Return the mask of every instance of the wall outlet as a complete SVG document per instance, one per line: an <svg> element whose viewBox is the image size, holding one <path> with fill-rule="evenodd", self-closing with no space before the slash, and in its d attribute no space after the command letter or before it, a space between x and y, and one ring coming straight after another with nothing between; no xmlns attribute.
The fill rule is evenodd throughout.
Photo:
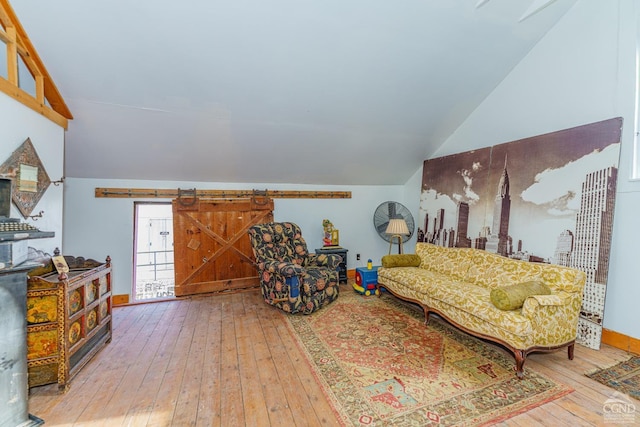
<svg viewBox="0 0 640 427"><path fill-rule="evenodd" d="M360 253L356 254L356 260L360 260L360 254L358 254Z"/></svg>

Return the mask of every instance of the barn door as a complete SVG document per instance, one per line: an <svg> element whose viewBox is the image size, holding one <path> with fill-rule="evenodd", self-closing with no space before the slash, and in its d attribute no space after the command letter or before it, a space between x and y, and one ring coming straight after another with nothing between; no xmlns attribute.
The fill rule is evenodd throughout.
<svg viewBox="0 0 640 427"><path fill-rule="evenodd" d="M254 259L247 231L251 225L273 221L273 200L266 198L238 199L215 199L179 198L172 201L174 223L175 285L175 296L180 296L254 287L259 286L257 271L253 263Z"/></svg>

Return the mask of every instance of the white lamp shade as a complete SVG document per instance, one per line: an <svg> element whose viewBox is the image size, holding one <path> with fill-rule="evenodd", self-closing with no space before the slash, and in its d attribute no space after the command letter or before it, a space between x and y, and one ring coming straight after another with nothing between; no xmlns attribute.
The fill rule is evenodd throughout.
<svg viewBox="0 0 640 427"><path fill-rule="evenodd" d="M390 220L385 233L393 235L409 235L410 233L407 225L405 220L401 218L395 218Z"/></svg>

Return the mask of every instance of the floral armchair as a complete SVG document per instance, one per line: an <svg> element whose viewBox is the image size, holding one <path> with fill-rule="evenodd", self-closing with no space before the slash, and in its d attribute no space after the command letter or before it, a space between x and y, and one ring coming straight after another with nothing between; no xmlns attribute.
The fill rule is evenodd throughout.
<svg viewBox="0 0 640 427"><path fill-rule="evenodd" d="M286 312L309 314L337 299L339 292L339 285L337 268L341 260L341 256L334 254L310 254L301 233L299 226L290 222L272 223L253 225L248 231L260 278L261 290L266 302L279 308Z"/></svg>

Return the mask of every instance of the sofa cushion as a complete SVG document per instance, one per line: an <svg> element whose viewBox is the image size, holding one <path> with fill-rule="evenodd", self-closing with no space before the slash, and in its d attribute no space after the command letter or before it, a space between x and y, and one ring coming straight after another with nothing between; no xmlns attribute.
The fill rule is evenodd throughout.
<svg viewBox="0 0 640 427"><path fill-rule="evenodd" d="M523 282L512 285L495 288L490 291L490 301L498 308L502 310L513 310L521 308L528 297L535 295L550 295L551 293L550 288L540 281L539 280Z"/></svg>
<svg viewBox="0 0 640 427"><path fill-rule="evenodd" d="M421 242L416 243L416 254L420 256L421 260L420 268L425 268L443 274L447 275L456 280L460 280L464 278L471 263L473 256L473 250L468 248L448 248Z"/></svg>
<svg viewBox="0 0 640 427"><path fill-rule="evenodd" d="M530 320L521 314L520 310L503 311L495 307L490 300L490 290L480 286L476 286L463 282L450 280L446 285L430 287L428 293L424 298L426 305L432 308L439 310L450 319L467 328L475 331L482 332L512 343L515 336L525 341L529 340L533 332Z"/></svg>
<svg viewBox="0 0 640 427"><path fill-rule="evenodd" d="M417 295L425 295L429 293L431 288L438 287L447 286L451 280L448 276L429 270L417 267L396 267L392 268L380 267L377 272L378 279L378 283L384 285L388 284L393 286L394 283L404 288L410 289Z"/></svg>
<svg viewBox="0 0 640 427"><path fill-rule="evenodd" d="M540 275L541 271L538 264L509 258L482 250L474 251L473 260L465 278L465 281L484 287L490 290L499 287L506 286L521 282L536 280L540 279Z"/></svg>
<svg viewBox="0 0 640 427"><path fill-rule="evenodd" d="M421 260L419 256L415 254L395 254L393 255L386 255L382 257L382 266L387 268L402 267L420 267Z"/></svg>
<svg viewBox="0 0 640 427"><path fill-rule="evenodd" d="M571 293L576 292L581 293L584 287L584 283L586 278L585 273L579 270L552 264L531 262L508 258L494 253L490 253L483 250L475 250L470 268L468 269L464 280L471 283L491 289L526 281L539 280L543 281L554 293L562 291Z"/></svg>

